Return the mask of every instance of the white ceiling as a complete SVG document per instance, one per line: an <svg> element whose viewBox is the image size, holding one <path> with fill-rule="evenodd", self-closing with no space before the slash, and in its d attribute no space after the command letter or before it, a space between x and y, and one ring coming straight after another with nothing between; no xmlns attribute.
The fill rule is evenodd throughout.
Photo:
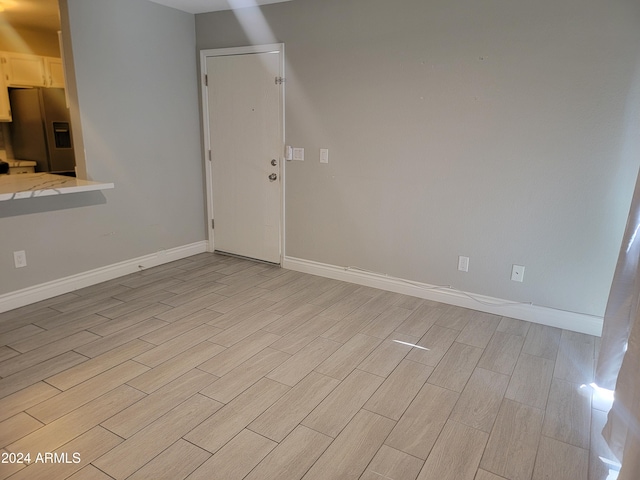
<svg viewBox="0 0 640 480"><path fill-rule="evenodd" d="M194 14L216 11L234 9L274 3L278 3L291 0L149 0L156 3Z"/></svg>

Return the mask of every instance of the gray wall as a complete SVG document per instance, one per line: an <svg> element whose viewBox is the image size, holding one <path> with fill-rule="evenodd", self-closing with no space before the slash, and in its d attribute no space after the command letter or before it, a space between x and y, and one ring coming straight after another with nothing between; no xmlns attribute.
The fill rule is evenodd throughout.
<svg viewBox="0 0 640 480"><path fill-rule="evenodd" d="M204 204L194 28L194 16L143 0L69 0L69 13L88 173L91 180L115 182L115 189L96 193L86 193L0 203L0 294L171 248L205 240ZM26 250L28 263L26 268L14 269L12 252L16 250Z"/></svg>
<svg viewBox="0 0 640 480"><path fill-rule="evenodd" d="M466 291L589 314L603 315L640 158L640 4L633 0L543 0L538 2L482 0L297 0L264 8L196 15L197 49L237 46L253 43L285 42L286 58L286 144L307 148L305 162L286 163L286 255L342 266L355 266L411 280L452 286ZM526 265L523 284L510 281L511 264ZM457 272L457 255L470 256L470 273ZM330 164L318 164L318 148L330 148Z"/></svg>

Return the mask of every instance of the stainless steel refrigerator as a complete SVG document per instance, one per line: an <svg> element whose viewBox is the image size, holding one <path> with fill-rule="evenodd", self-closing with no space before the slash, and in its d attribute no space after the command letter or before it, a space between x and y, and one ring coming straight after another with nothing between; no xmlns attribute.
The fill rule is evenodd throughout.
<svg viewBox="0 0 640 480"><path fill-rule="evenodd" d="M11 141L14 159L29 160L37 162L36 171L41 172L72 174L75 168L75 158L73 146L69 111L66 106L64 89L58 88L30 88L20 89L10 89L9 95L13 120L10 124Z"/></svg>

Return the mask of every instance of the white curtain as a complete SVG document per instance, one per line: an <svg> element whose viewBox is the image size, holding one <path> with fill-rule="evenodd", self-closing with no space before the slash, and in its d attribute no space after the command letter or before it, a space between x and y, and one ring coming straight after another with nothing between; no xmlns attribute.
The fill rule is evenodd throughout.
<svg viewBox="0 0 640 480"><path fill-rule="evenodd" d="M602 433L612 451L622 464L618 480L636 480L640 479L640 284L638 269L640 262L640 176L637 181L623 240L605 313L601 347L596 370L596 384L600 387L615 391L614 403L608 415L608 420Z"/></svg>

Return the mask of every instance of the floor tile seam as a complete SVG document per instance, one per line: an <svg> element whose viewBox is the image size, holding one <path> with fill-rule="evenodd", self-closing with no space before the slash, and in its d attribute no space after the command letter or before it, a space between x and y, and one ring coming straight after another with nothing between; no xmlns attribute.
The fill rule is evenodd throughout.
<svg viewBox="0 0 640 480"><path fill-rule="evenodd" d="M283 442L300 424L296 424L285 436L282 440L277 440L272 438L265 434L251 428L253 421L243 428L243 430L247 430L263 438L272 442L276 443L276 446ZM243 431L241 430L236 436L240 434ZM259 418L260 416L256 417Z"/></svg>
<svg viewBox="0 0 640 480"><path fill-rule="evenodd" d="M204 387L200 390L194 393L197 393L206 397L214 401L218 402L224 406L228 405L230 403L234 400L238 398L241 394L247 391L252 386L256 384L254 383L235 396L231 399L226 401L226 402L213 397L201 391L207 387ZM213 382L209 384L210 386Z"/></svg>
<svg viewBox="0 0 640 480"><path fill-rule="evenodd" d="M210 450L203 446L193 442L189 442L213 456L219 452L227 445L235 439L245 429L249 430L253 433L259 434L253 431L248 428L253 421L252 419L245 425L236 433L230 438L221 445L217 447L214 451ZM187 441L185 437L189 435L193 430L199 427L222 409L224 407L220 407L216 412L209 416L197 425L187 432L180 438ZM274 441L263 435L260 434L259 435L271 441Z"/></svg>
<svg viewBox="0 0 640 480"><path fill-rule="evenodd" d="M146 344L150 346L150 347L147 351L156 346L151 343L141 339L140 337L134 337L129 341L123 344L114 346L114 347L100 354L93 357L89 357L74 350L72 351L88 358L86 360L91 360L101 357L99 356L105 355L112 351L127 345L133 341L137 340ZM117 364L118 365L125 362L129 360L133 360L134 357L130 357ZM69 368L68 370L83 364L84 362ZM62 373L65 371L57 373Z"/></svg>
<svg viewBox="0 0 640 480"><path fill-rule="evenodd" d="M588 459L587 478L590 479L592 478L591 475L592 464L591 459L592 455L597 455L595 448L593 435L593 416L594 410L601 412L603 411L593 407L591 409L591 422L589 432L589 440ZM618 461L614 454L613 458L608 460L613 460L616 462ZM600 433L604 441L604 436L602 436L602 430ZM601 460L605 460L599 456Z"/></svg>
<svg viewBox="0 0 640 480"><path fill-rule="evenodd" d="M311 322L321 320L316 317L322 316L319 314L317 314L312 317L295 326L294 328L287 332L281 335L283 338L289 335L292 335L296 333L298 329L309 325ZM319 334L315 336L318 337L325 333L334 325L331 325L325 330ZM287 315L283 315L283 317Z"/></svg>
<svg viewBox="0 0 640 480"><path fill-rule="evenodd" d="M190 370L198 370L199 372L206 373L213 376L217 379L223 378L223 376L219 376L212 373L203 369L199 368L202 364L214 357L210 357L209 359L194 367Z"/></svg>
<svg viewBox="0 0 640 480"><path fill-rule="evenodd" d="M361 472L364 473L373 459L377 454L380 449L384 445L394 448L396 448L386 444L387 439L395 428L398 422L390 418L362 407L361 407L341 429L334 437L326 433L321 432L315 428L302 424L303 420L295 427L302 426L320 434L328 437L332 439L323 452L313 464L305 473L305 475L335 441L341 434L352 422L360 411L365 411L391 421L395 424L393 426L389 431L380 445L365 467ZM304 478L304 476L300 478Z"/></svg>
<svg viewBox="0 0 640 480"><path fill-rule="evenodd" d="M543 435L542 432L540 435L540 439L544 438L552 440L560 443L580 450L586 452L587 456L589 455L590 451L590 450L583 447L578 446L564 441L563 440L559 440L553 437L547 436L549 435Z"/></svg>
<svg viewBox="0 0 640 480"><path fill-rule="evenodd" d="M171 407L168 411L164 412L161 416L136 431L124 439L126 441L131 439L140 434L144 430L150 427L155 423L160 421L170 413L176 411L182 407L184 403L188 401L196 395L200 395L210 400L215 401L209 397L198 392L194 392L188 397ZM108 430L121 438L124 438L115 432L113 432L102 424L105 423L109 420L128 408L136 404L150 394L143 392L146 396L131 404L127 406L110 417L106 419L99 425L104 428ZM214 415L219 412L222 407L220 407L213 412L192 428L187 432L184 433L180 438L184 437L190 433L196 428L208 420Z"/></svg>
<svg viewBox="0 0 640 480"><path fill-rule="evenodd" d="M51 348L54 343L61 342L65 341L74 336L79 335L82 333L88 333L92 335L98 335L86 330L82 330L80 331L74 332L67 336L50 343L25 352L20 352L19 351L20 355L9 358L0 362L0 365L4 364L9 361L14 362L18 360L22 356L26 356L30 355L35 356L38 352L38 350L46 349L47 348ZM73 351L77 348L81 347L92 342L99 340L100 339L91 339L80 345L75 345L67 350L57 353L50 357L45 358L42 362L37 362L30 366L38 364L62 354ZM12 375L13 373L6 375L7 376ZM48 353L44 354L48 356Z"/></svg>
<svg viewBox="0 0 640 480"><path fill-rule="evenodd" d="M149 369L151 370L148 370L142 374L127 381L125 384L126 385L142 393L146 396L150 395L166 385L167 384L164 384L150 392L145 391L135 386L130 384L130 382L132 382L138 378L142 375L144 375L154 369ZM209 372L204 372L207 373ZM171 382L166 382L169 383Z"/></svg>
<svg viewBox="0 0 640 480"><path fill-rule="evenodd" d="M379 449L386 445L388 447L401 452L409 456L418 460L424 464L426 461L426 457L424 460L416 456L409 452L407 452L399 448L389 445L387 442L392 433L399 421L395 421L396 425L391 429L389 433L385 438ZM444 424L443 426L438 434L438 438L444 428ZM434 443L435 446L435 440ZM428 453L427 456L428 458ZM372 459L373 461L373 456Z"/></svg>
<svg viewBox="0 0 640 480"><path fill-rule="evenodd" d="M72 314L82 310L86 308L90 310L93 305L90 303L87 305L83 305L77 308L65 311L56 309L55 306L49 307L54 311L59 314ZM94 303L98 303L102 301L111 299L123 302L125 302L112 296L97 299L100 300ZM102 309L105 310L108 308L112 308L112 306ZM98 313L95 311L91 313Z"/></svg>
<svg viewBox="0 0 640 480"><path fill-rule="evenodd" d="M86 359L85 361L91 358L73 350L68 350L70 351L63 352L57 355L53 356L33 365L28 366L20 370L9 375L4 376L0 376L0 380L4 380L13 377L14 375L18 375L22 373L30 368L38 367L38 365L42 365L61 356L72 352L78 355L85 357ZM38 381L44 381L42 379L33 383L38 383ZM28 388L26 387L33 385L31 384L22 388ZM0 399L5 397L0 396ZM15 356L11 358L16 358Z"/></svg>
<svg viewBox="0 0 640 480"><path fill-rule="evenodd" d="M339 435L353 419L355 416L362 408L361 408L349 420L346 425L343 426L337 434L333 436L327 433L321 431L311 426L304 424L304 422L309 415L311 415L311 411L300 423L299 421L295 428L302 427L306 428L331 439L330 445ZM283 441L284 443L284 438Z"/></svg>
<svg viewBox="0 0 640 480"><path fill-rule="evenodd" d="M197 394L199 394L224 405L224 403L212 398L205 394L200 391L205 388L215 381L214 379L213 381L200 389L191 393L188 397L186 397L181 401L177 403L172 405L166 412L162 413L159 417L145 425L141 427L126 438L130 438L138 432L157 420L163 416L170 411L179 406ZM166 384L150 393L145 392L126 383L125 384L129 387L145 395L138 400L125 408L114 415L115 416L145 400L152 395L165 386ZM107 428L107 427L101 424L102 428ZM183 377L186 373L178 377L179 378ZM108 419L104 421L106 423Z"/></svg>
<svg viewBox="0 0 640 480"><path fill-rule="evenodd" d="M174 294L165 290L160 288L154 290L148 291L143 291L135 292L137 291L127 292L129 296L124 298L116 296L112 297L112 299L117 300L125 304L132 302L142 301L146 298L164 292L169 296L173 296ZM113 306L102 310L108 310L109 308L113 308ZM152 303L158 303L157 301ZM119 304L115 306L120 306Z"/></svg>
<svg viewBox="0 0 640 480"><path fill-rule="evenodd" d="M286 385L276 380L273 380L264 375L251 384L247 386L242 390L226 401L223 401L219 399L206 394L201 391L214 383L216 380L213 381L208 385L197 392L225 405L231 402L248 390L261 380L265 379L273 381L285 386L289 387L290 389L294 386ZM224 378L224 377L218 377L217 380Z"/></svg>
<svg viewBox="0 0 640 480"><path fill-rule="evenodd" d="M383 383L388 377L387 375L386 377L361 369L359 364L345 379L345 381L347 377L353 373L353 371L357 370L364 373L371 375L373 375L383 380ZM344 380L340 381L343 382L344 382ZM374 392L375 393L374 391L372 394L372 396ZM390 372L389 376L391 374Z"/></svg>
<svg viewBox="0 0 640 480"><path fill-rule="evenodd" d="M521 402L503 397L498 411L498 415L507 400L529 408L532 408L542 413L542 416L540 424L540 430L536 444L535 455L532 461L531 479L534 472L541 441L543 436L542 433L542 428L544 424L544 420L546 413L546 411L539 408L528 405ZM501 475L501 474L490 469L485 467L481 467L482 461L486 452L486 448L489 444L494 432L493 431L496 423L495 420L488 437L487 442L483 451L478 469L482 468L482 469L501 477L502 478L508 478ZM498 418L496 415L496 420Z"/></svg>
<svg viewBox="0 0 640 480"><path fill-rule="evenodd" d="M181 437L169 445L169 446L150 458L142 465L132 472L131 472L124 478L129 478L145 467L157 458L164 454L164 452L173 446L180 439L185 440ZM94 459L94 462L98 460L102 457L108 454L122 443L133 437L136 434L134 434L123 440L123 441L116 445L111 449ZM115 478L108 474L109 478ZM92 464L95 468L99 468ZM101 425L103 429L104 428L109 430ZM103 470L99 470L105 473ZM111 433L115 433L110 431ZM140 431L136 432L137 433Z"/></svg>
<svg viewBox="0 0 640 480"><path fill-rule="evenodd" d="M161 363L153 367L151 367L149 371L162 367L174 360L181 355L183 355L189 350L203 344L208 342L209 344L218 346L225 349L207 358L201 362L194 366L189 369L190 370L196 368L210 360L221 353L227 350L227 348L209 341L210 340L204 340L196 345L188 348L187 350L181 352L177 355L173 357L168 359ZM216 377L220 378L221 377L205 370L198 369ZM135 361L141 365L148 366L136 361L132 359L132 361ZM141 375L147 374L146 372ZM161 385L159 388L165 385Z"/></svg>
<svg viewBox="0 0 640 480"><path fill-rule="evenodd" d="M281 382L277 380L264 376L259 380L253 383L255 384L259 381L264 378L270 381L278 383L280 385L287 387L289 390L275 401L274 404L278 401L284 396L291 390L308 377L313 373L317 375L321 375L329 379L337 380L341 383L342 381L331 376L323 373L318 372L314 369L309 372L297 382L293 385L288 385ZM339 384L328 393L330 394ZM326 398L326 396L322 399Z"/></svg>
<svg viewBox="0 0 640 480"><path fill-rule="evenodd" d="M389 432L374 454L371 457L367 464L362 471L361 476L369 469L369 467L379 452L386 443L385 443L393 430L395 426ZM419 459L422 463L421 470L424 465L424 461ZM395 449L405 454L410 455L401 450ZM377 475L384 476L377 472L372 472ZM388 445L386 446L390 448L395 448ZM411 455L414 458L418 458ZM393 478L389 480L394 480ZM385 479L387 478L389 477L385 477Z"/></svg>
<svg viewBox="0 0 640 480"><path fill-rule="evenodd" d="M364 410L368 412L379 416L394 422L397 426L397 424L402 417L402 414L398 419L394 419L383 414L374 411L369 408L366 407L366 401L364 405L358 410ZM406 411L406 408L403 414L403 416ZM395 429L395 424L394 427ZM386 436L385 439L386 441Z"/></svg>
<svg viewBox="0 0 640 480"><path fill-rule="evenodd" d="M145 396L140 398L135 402L127 406L99 424L103 428L123 439L123 441L129 440L142 431L165 416L172 411L178 408L197 394L204 396L210 399L211 398L199 392L194 392L190 395L172 406L157 418L139 428L125 437L114 431L104 424L114 417L120 414L126 410L136 405L150 396L151 394L138 390L138 389L127 384L131 388L144 394ZM214 414L219 410L218 408ZM199 423L196 427L200 425Z"/></svg>
<svg viewBox="0 0 640 480"><path fill-rule="evenodd" d="M87 465L91 465L92 466L97 470L104 474L108 479L115 480L112 476L109 475L91 462ZM83 468L79 469L82 470L82 469ZM95 460L97 460L96 458Z"/></svg>
<svg viewBox="0 0 640 480"><path fill-rule="evenodd" d="M19 392L36 384L41 382L54 389L58 390L58 393L57 393L50 397L48 397L41 401L36 404L30 406L29 409L39 405L48 400L64 392L66 390L62 390L47 382L46 383L46 379L43 379L25 387L17 392L14 392L14 394ZM24 409L20 411L23 412L27 413L25 408Z"/></svg>
<svg viewBox="0 0 640 480"><path fill-rule="evenodd" d="M0 347L3 346L9 347L21 354L27 353L38 348L41 348L62 339L62 338L48 342L36 347L23 351L18 350L15 346L22 343L33 340L33 338L40 335L44 335L50 332L56 328L65 328L66 324L59 327L55 327L51 329L43 329L43 331L33 333L27 337L21 339L15 342L7 343L0 345ZM76 331L72 330L69 332L64 332L65 338L81 331L88 331L88 328L80 328ZM27 324L18 328L22 328L29 325L33 325L37 328L43 328L38 326L34 324Z"/></svg>
<svg viewBox="0 0 640 480"><path fill-rule="evenodd" d="M501 409L505 401L507 401L512 402L524 407L533 409L537 411L543 413L542 418L541 427L544 422L544 419L546 415L546 409L542 409L538 407L533 406L520 401L511 399L506 397L507 396L503 396L500 406Z"/></svg>
<svg viewBox="0 0 640 480"><path fill-rule="evenodd" d="M394 449L419 460L422 464L419 472L418 473L418 477L432 450L445 427L446 421L444 422L437 435L429 451L426 455L424 460L410 453L389 444L387 442L389 438L397 426L400 420L395 421L397 420L389 419L395 422L394 426L390 430L389 432L374 455L371 459L367 466L363 471L364 473L377 454L380 449L385 445L390 448ZM382 415L385 418L389 418ZM363 407L362 409L367 410Z"/></svg>
<svg viewBox="0 0 640 480"><path fill-rule="evenodd" d="M0 423L3 423L12 419L22 413L40 424L40 426L34 430L24 434L20 434L20 437L14 438L6 445L0 445L0 449L6 449L10 445L20 440L28 435L37 431L43 427L47 425L47 424L36 418L30 414L25 410L23 410L4 420Z"/></svg>
<svg viewBox="0 0 640 480"><path fill-rule="evenodd" d="M166 303L174 298L172 296L167 300L161 300L156 302L169 307L176 308L186 305L192 302L214 293L220 296L222 296L226 299L231 298L222 294L217 291L209 291L192 299L176 304ZM196 290L200 287L194 287L194 290ZM183 295L181 294L175 294L173 296ZM192 290L187 291L191 292ZM211 306L216 304L212 304Z"/></svg>
<svg viewBox="0 0 640 480"><path fill-rule="evenodd" d="M129 387L136 389L127 383L133 379L133 378L125 382L123 382L103 392L95 398L92 398L77 406L71 410L57 417L52 419L47 422L42 422L42 420L38 420L43 423L48 424L67 414L71 413L81 407L109 393L123 385L127 385ZM62 390L59 393L52 396L40 403L42 403L54 399L62 394L69 392L71 389L81 385L96 378L98 376L96 375L88 379L65 390ZM116 365L100 373L104 373L113 369L121 365L127 361L134 361L132 360L127 360L120 364ZM38 405L34 405L23 411L26 413ZM54 386L43 380L46 383L54 388L60 390L60 389ZM149 369L144 372L141 375L151 370L147 367ZM145 395L149 395L143 391ZM140 364L138 365L145 366Z"/></svg>
<svg viewBox="0 0 640 480"><path fill-rule="evenodd" d="M32 326L41 330L30 334L26 337L24 339L20 339L19 341L26 340L38 334L47 332L48 330L43 329L32 323L26 323L6 332L0 333L0 337L4 336L9 335L13 332L29 326ZM0 342L0 346L7 346L10 344L5 341L5 343ZM0 324L3 322L0 313Z"/></svg>
<svg viewBox="0 0 640 480"><path fill-rule="evenodd" d="M470 377L469 377L460 391L453 389L449 387L429 382L431 376L432 375L430 375L425 383L436 387L444 389L457 394L460 396L461 395L468 384ZM432 367L435 371L436 367ZM474 367L474 371L477 367ZM496 372L491 372L494 373Z"/></svg>
<svg viewBox="0 0 640 480"><path fill-rule="evenodd" d="M580 445L575 444L577 443L568 442L550 435L549 434L543 435L542 430L540 435L568 445L584 450L589 451L589 447L586 448ZM589 424L589 439L587 443L590 445L591 439L591 429Z"/></svg>
<svg viewBox="0 0 640 480"><path fill-rule="evenodd" d="M546 411L547 411L550 393L551 383L549 385L549 390L546 395L544 408L534 405L512 398L506 396L506 390L503 399L507 399L511 401L527 407L533 408L542 412L543 412L546 417ZM511 385L511 379L506 389L508 390L510 383ZM544 417L543 420L544 422Z"/></svg>
<svg viewBox="0 0 640 480"><path fill-rule="evenodd" d="M153 347L148 350L161 346L174 339L182 335L190 332L196 328L200 327L203 325L208 325L208 323L206 322L199 323L192 326L185 331L181 332L177 335L170 338L159 343L154 343L141 338L154 333L163 328L168 327L175 325L175 322L162 327L159 329L146 333L140 337L136 337L135 339L145 342ZM202 341L207 340L212 337L208 337ZM163 321L154 317L152 317L156 320Z"/></svg>
<svg viewBox="0 0 640 480"><path fill-rule="evenodd" d="M384 384L399 367L402 362L401 360L396 366L389 374L387 377L382 377L378 375L372 374L385 379L380 385L372 394L369 398L373 397L382 387ZM421 384L416 393L411 400L405 409L402 414L404 414L409 405L413 402L418 394L422 389L432 375L435 368L433 368L432 372L428 375L424 382ZM407 360L407 361L421 365L423 365L418 362L410 361L412 360ZM357 366L354 370L359 369ZM369 371L365 373L370 373ZM433 367L428 367L431 368ZM360 370L363 371L365 370Z"/></svg>
<svg viewBox="0 0 640 480"><path fill-rule="evenodd" d="M88 328L83 328L76 331L72 330L67 333L65 331L65 336L48 342L25 351L21 351L14 347L10 345L5 346L9 347L23 355L31 353L43 348L49 347L53 344L67 339L72 336L84 332L101 337L100 335L89 330L89 328L93 328L93 326ZM47 333L52 330L46 330L48 331L36 333L39 335ZM94 339L93 342L99 339ZM73 348L80 347L78 346Z"/></svg>
<svg viewBox="0 0 640 480"><path fill-rule="evenodd" d="M22 355L27 352L21 352L17 350L9 345L2 345L1 347L5 347L10 350L16 353L18 355L14 355L6 359L7 360L18 357L18 356ZM1 376L0 378L2 378Z"/></svg>
<svg viewBox="0 0 640 480"><path fill-rule="evenodd" d="M574 386L578 385L582 386L581 382L577 382L569 381L564 379L552 377L552 381L549 388L549 392L547 396L547 401L545 406L540 436L542 433L547 416L547 409L549 404L549 400L551 391L551 385L554 379ZM593 405L593 401L592 394L589 394L589 408L588 425L589 447L591 443L592 415ZM584 447L570 443L565 441L548 435L543 435L551 439L580 448L584 449Z"/></svg>
<svg viewBox="0 0 640 480"><path fill-rule="evenodd" d="M281 443L285 441L288 437L297 427L302 426L327 437L332 438L332 439L327 445L320 453L317 458L305 471L301 473L300 479L302 480L304 477L312 468L331 445L335 439L335 438L329 436L309 427L303 426L305 425L298 424L282 441L277 443L279 444L273 449L255 466L251 470L244 478L246 478L255 470L259 467L262 463Z"/></svg>
<svg viewBox="0 0 640 480"><path fill-rule="evenodd" d="M497 333L500 333L507 336L517 338L521 338L523 339L522 343L519 348L517 357L519 360L519 358L522 353L522 352L526 338L520 335L511 334L506 332L500 332L496 330L495 330L492 335L487 345L488 346L491 341L493 340ZM488 347L483 347L483 355L486 350L486 348ZM495 373L499 373L501 372L497 372ZM514 367L515 369L515 364Z"/></svg>
<svg viewBox="0 0 640 480"><path fill-rule="evenodd" d="M551 388L552 383L554 378L553 376L553 372L555 369L555 361L552 369L551 380L549 383L549 387L546 395L544 408L542 408L514 399L506 397L506 390L505 393L505 397L514 402L540 410L544 413L544 416L546 416L546 411L548 406ZM522 354L517 358L520 360L520 356L525 355L533 356L534 357L549 360L548 358L542 357L537 356L524 353L520 353ZM513 378L513 373L512 373L507 389L507 391L511 382L511 378ZM515 366L514 369L515 372Z"/></svg>
<svg viewBox="0 0 640 480"><path fill-rule="evenodd" d="M137 357L143 354L151 351L155 348L161 347L167 343L179 337L175 337L167 341L157 345L146 351L130 359L133 361L135 361L140 364L146 366L150 369L155 368L165 363L170 360L174 359L178 356L184 353L190 349L202 344L207 341L218 333L215 333L210 336L201 338L198 342L192 345L189 345L186 349L177 351L174 355L173 352L169 352L170 357L164 357L163 361L155 365L148 365L139 360L136 360ZM139 336L135 338L140 339Z"/></svg>
<svg viewBox="0 0 640 480"><path fill-rule="evenodd" d="M114 335L122 333L122 331L136 326L143 322L151 320L155 320L167 323L169 325L173 323L156 317L157 316L153 315L148 317L141 319L131 324L126 325L111 332L102 335L98 333L94 332L90 330L93 326L86 330L99 336L103 339ZM131 338L131 340L138 339L142 340L140 337L152 332L147 332L139 336ZM114 319L108 321L116 321ZM145 343L150 343L149 341Z"/></svg>
<svg viewBox="0 0 640 480"><path fill-rule="evenodd" d="M444 423L424 461L426 464L436 445L446 427L447 423L451 422L462 426L468 428L470 428L485 435L486 439L476 467L476 472L474 476L477 475L478 470L481 469L481 464L488 445L491 437L491 434L479 429L472 426L467 425L459 421L451 419L450 415Z"/></svg>

